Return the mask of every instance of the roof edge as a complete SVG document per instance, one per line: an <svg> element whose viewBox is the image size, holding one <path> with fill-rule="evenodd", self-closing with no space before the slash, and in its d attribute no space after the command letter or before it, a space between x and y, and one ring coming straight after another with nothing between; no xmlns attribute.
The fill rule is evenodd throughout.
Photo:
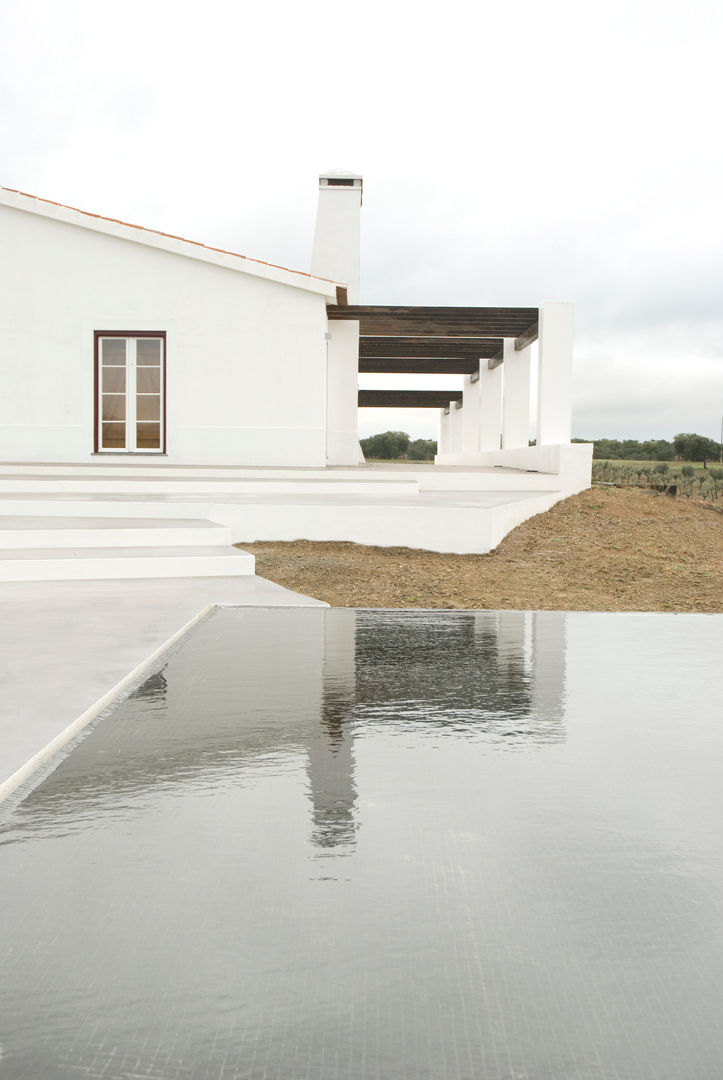
<svg viewBox="0 0 723 1080"><path fill-rule="evenodd" d="M291 269L167 233L86 211L24 192L0 186L0 204L87 229L241 272L329 297L335 298L337 287L344 284L301 271Z"/></svg>

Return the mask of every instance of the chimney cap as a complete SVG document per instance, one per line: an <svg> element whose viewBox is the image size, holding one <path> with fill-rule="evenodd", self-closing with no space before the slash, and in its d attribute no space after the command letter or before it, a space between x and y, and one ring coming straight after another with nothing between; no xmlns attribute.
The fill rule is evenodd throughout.
<svg viewBox="0 0 723 1080"><path fill-rule="evenodd" d="M319 175L319 180L340 179L357 180L361 182L364 178L359 174L357 174L350 170L344 169L335 169Z"/></svg>

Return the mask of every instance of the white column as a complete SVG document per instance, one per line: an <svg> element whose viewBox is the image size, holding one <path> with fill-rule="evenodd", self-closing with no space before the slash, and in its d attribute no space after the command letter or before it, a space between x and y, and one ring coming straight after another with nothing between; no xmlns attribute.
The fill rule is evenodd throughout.
<svg viewBox="0 0 723 1080"><path fill-rule="evenodd" d="M450 428L450 424L451 410L446 410L442 409L440 412L440 418L438 448L437 455L445 455L451 453Z"/></svg>
<svg viewBox="0 0 723 1080"><path fill-rule="evenodd" d="M360 458L358 431L358 381L359 325L357 321L329 321L329 338L327 342L327 390L326 427L327 435L326 460L328 465L358 465Z"/></svg>
<svg viewBox="0 0 723 1080"><path fill-rule="evenodd" d="M515 350L513 339L505 339L503 343L504 371L502 437L502 449L527 447L529 440L530 402L530 345L519 351Z"/></svg>
<svg viewBox="0 0 723 1080"><path fill-rule="evenodd" d="M459 407L455 400L450 403L450 438L451 444L450 453L460 456L463 452L464 422L463 415L464 409Z"/></svg>
<svg viewBox="0 0 723 1080"><path fill-rule="evenodd" d="M571 409L573 346L573 326L574 304L565 302L546 302L541 305L539 315L538 407L537 416L537 446L569 443L571 438Z"/></svg>
<svg viewBox="0 0 723 1080"><path fill-rule="evenodd" d="M471 376L465 376L463 388L463 451L464 455L476 453L479 449L480 415L480 380L472 381Z"/></svg>
<svg viewBox="0 0 723 1080"><path fill-rule="evenodd" d="M480 450L499 450L501 443L502 421L502 395L503 363L490 371L487 361L482 361L480 369Z"/></svg>

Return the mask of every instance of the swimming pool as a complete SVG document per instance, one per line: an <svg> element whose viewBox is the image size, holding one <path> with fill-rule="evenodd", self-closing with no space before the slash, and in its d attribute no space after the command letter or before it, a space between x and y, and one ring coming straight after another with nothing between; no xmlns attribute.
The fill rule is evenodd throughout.
<svg viewBox="0 0 723 1080"><path fill-rule="evenodd" d="M71 1077L313 1080L387 1078L718 1080L723 1073L723 812L720 642L723 617L496 612L424 612L218 608L172 649L134 692L107 712L46 778L0 816L0 1078L43 1080Z"/></svg>

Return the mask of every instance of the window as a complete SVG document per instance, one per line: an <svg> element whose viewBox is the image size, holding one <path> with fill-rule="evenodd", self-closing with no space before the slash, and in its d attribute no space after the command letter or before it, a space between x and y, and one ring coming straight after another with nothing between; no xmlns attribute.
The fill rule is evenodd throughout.
<svg viewBox="0 0 723 1080"><path fill-rule="evenodd" d="M132 452L165 453L165 436L166 332L95 331L95 452Z"/></svg>

